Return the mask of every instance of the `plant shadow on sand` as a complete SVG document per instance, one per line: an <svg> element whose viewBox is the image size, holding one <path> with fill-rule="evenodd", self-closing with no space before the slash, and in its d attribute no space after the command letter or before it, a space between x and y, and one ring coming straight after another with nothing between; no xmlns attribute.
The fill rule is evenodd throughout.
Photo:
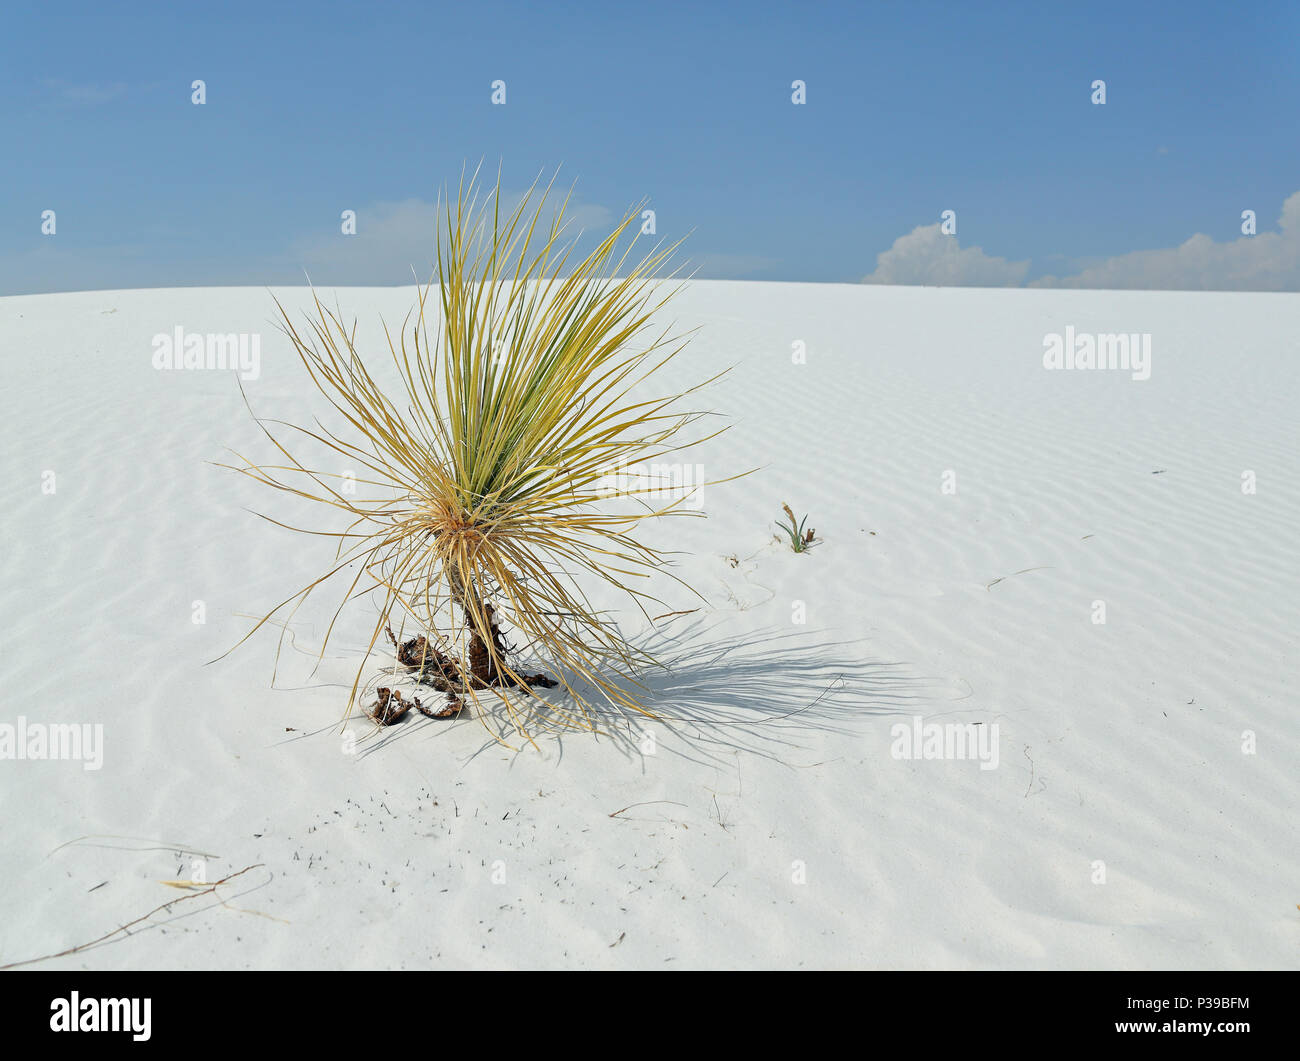
<svg viewBox="0 0 1300 1061"><path fill-rule="evenodd" d="M823 632L770 629L734 637L718 636L720 622L702 619L673 631L655 630L638 644L664 663L643 675L645 705L659 717L653 720L635 712L604 706L596 715L598 730L591 733L560 729L537 733L538 746L555 749L563 760L565 741L575 738L609 742L629 761L643 760L648 736L653 737L655 754L671 754L704 764L730 761L739 750L792 765L809 735L818 732L853 734L868 717L918 713L909 703L945 700L942 680L906 675L904 663L870 660L866 641L823 641ZM384 729L362 754L373 754L393 740L412 737L449 724L421 720ZM504 711L484 696L476 710L498 715ZM502 746L489 737L469 758ZM562 689L542 693L543 698L559 704ZM463 719L455 725L480 724L477 719Z"/></svg>

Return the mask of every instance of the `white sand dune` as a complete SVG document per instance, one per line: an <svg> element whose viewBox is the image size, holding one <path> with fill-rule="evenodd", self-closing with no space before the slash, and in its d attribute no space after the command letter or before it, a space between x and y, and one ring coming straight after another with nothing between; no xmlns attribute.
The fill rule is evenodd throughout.
<svg viewBox="0 0 1300 1061"><path fill-rule="evenodd" d="M409 721L374 736L363 718L349 725L362 742L348 755L337 725L373 620L365 605L345 615L320 669L311 668L334 598L300 611L273 690L274 630L210 667L257 616L323 571L331 544L280 531L244 510L275 511L279 498L218 467L225 445L266 457L231 371L155 371L151 338L161 332L261 333L261 374L244 385L259 414L302 421L321 408L261 289L116 291L0 299L4 368L4 724L102 723L103 768L67 761L0 760L0 965L73 948L184 894L158 882L257 867L218 893L192 899L106 943L37 968L775 967L1295 968L1300 950L1300 721L1296 693L1300 598L1294 531L1300 520L1300 295L1001 291L698 282L672 304L679 323L702 330L672 371L688 383L735 363L706 399L735 425L693 457L714 478L759 465L754 475L706 490L707 520L672 520L655 531L707 604L666 583L664 612L700 607L643 635L676 666L651 680L664 715L647 756L641 726L551 740L515 754L488 741L478 721ZM1151 375L1043 368L1043 336L1065 330L1151 334ZM998 725L997 769L966 761L895 759L891 727L913 721ZM336 294L364 349L383 350L379 319L402 320L415 289L343 289ZM809 518L823 544L799 557L772 537L784 501ZM310 303L305 289L275 292L295 312Z"/></svg>

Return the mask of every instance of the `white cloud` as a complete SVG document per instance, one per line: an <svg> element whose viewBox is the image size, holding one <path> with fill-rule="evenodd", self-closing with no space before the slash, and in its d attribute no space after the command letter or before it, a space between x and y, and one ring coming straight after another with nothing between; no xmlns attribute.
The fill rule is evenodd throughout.
<svg viewBox="0 0 1300 1061"><path fill-rule="evenodd" d="M1300 291L1300 190L1284 200L1277 232L1265 232L1220 243L1199 232L1173 249L1139 251L1113 257L1069 277L1044 276L1030 283L1031 287L1105 288L1114 289Z"/></svg>
<svg viewBox="0 0 1300 1061"><path fill-rule="evenodd" d="M428 282L434 267L436 236L441 218L445 227L445 210L436 203L413 198L398 202L378 202L356 209L356 235L342 235L342 219L335 221L332 233L298 240L289 254L296 265L308 273L314 283L333 285L398 285ZM576 238L582 230L606 232L613 222L613 215L605 207L569 201L564 217L569 226L563 238ZM548 200L542 222L548 225L563 196ZM502 193L502 215L517 206L520 196Z"/></svg>
<svg viewBox="0 0 1300 1061"><path fill-rule="evenodd" d="M127 86L122 82L104 83L74 83L56 79L45 79L44 84L46 89L54 93L59 100L66 104L80 106L96 106L109 102L126 94Z"/></svg>
<svg viewBox="0 0 1300 1061"><path fill-rule="evenodd" d="M1012 262L1003 258L988 256L978 247L961 248L956 236L941 234L939 223L919 227L897 239L890 249L879 254L875 271L862 279L864 283L883 284L995 287L1016 286L1021 283L1029 267L1029 261Z"/></svg>

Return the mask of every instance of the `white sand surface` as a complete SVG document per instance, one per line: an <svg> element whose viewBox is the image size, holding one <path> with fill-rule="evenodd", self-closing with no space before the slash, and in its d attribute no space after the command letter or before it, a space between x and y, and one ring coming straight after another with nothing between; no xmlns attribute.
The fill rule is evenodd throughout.
<svg viewBox="0 0 1300 1061"><path fill-rule="evenodd" d="M352 755L338 723L374 617L364 604L345 614L319 670L311 668L334 598L302 609L273 689L274 630L209 667L262 613L326 569L332 544L279 530L245 510L282 511L273 492L211 464L228 446L266 458L231 371L155 371L151 337L171 331L261 334L261 375L244 386L259 414L300 421L323 409L260 288L112 291L0 299L3 412L3 724L102 724L102 768L66 761L0 760L0 965L74 948L187 893L159 882L256 870L131 928L131 934L36 968L793 967L1020 968L1295 968L1300 951L1300 711L1297 707L1300 295L979 290L694 282L672 304L677 321L701 331L671 370L683 384L736 365L706 398L734 427L692 456L714 478L758 466L752 476L706 489L707 520L669 520L652 532L706 603L665 582L665 611L700 608L651 628L614 598L603 599L674 666L650 681L667 722L552 738L514 754L488 740L478 720L409 721L378 734L354 718ZM1151 334L1151 375L1043 368L1044 335L1065 330ZM915 720L997 726L997 762L896 758L890 727ZM400 323L416 296L413 288L338 290L362 348L384 354L379 318ZM772 537L782 502L809 516L821 545L799 556ZM274 292L296 313L310 303L305 288Z"/></svg>

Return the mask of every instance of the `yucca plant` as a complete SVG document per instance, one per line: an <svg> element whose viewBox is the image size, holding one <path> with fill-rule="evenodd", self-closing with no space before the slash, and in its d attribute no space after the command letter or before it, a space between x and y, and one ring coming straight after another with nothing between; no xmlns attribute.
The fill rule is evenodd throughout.
<svg viewBox="0 0 1300 1061"><path fill-rule="evenodd" d="M677 244L629 261L636 238L620 253L620 242L640 213L637 206L583 260L569 267L574 243L561 244L567 198L547 217L548 184L539 197L536 183L513 209L504 204L499 179L480 207L473 178L448 200L437 240L436 277L423 287L396 340L385 325L385 336L401 387L385 390L368 369L339 310L327 310L313 293L315 313L303 335L277 302L285 331L314 383L342 420L333 428L256 420L285 461L274 465L226 465L267 485L336 510L341 529L293 529L338 539L328 572L272 610L239 643L287 607L295 611L313 592L355 564L356 569L320 647L321 659L344 605L363 596L378 602L369 651L387 635L415 676L479 707L479 718L496 717L498 740L514 730L529 740L541 724L595 728L597 701L647 714L641 675L655 661L626 640L615 623L589 601L583 582L605 582L641 607L658 600L644 586L666 557L634 536L643 521L672 513L695 515L651 480L610 486L611 472L695 446L722 431L684 431L707 413L682 409L681 400L708 383L648 395L640 385L681 351L685 337L645 333L650 318L678 289L659 278ZM366 469L355 482L372 496L361 498L341 490L340 473L302 464L272 431L272 424L323 447L332 460ZM507 639L517 640L552 668L564 692L545 704L532 689L543 681L517 671ZM363 659L349 695L348 713L365 692ZM418 634L404 643L390 632L394 624Z"/></svg>

